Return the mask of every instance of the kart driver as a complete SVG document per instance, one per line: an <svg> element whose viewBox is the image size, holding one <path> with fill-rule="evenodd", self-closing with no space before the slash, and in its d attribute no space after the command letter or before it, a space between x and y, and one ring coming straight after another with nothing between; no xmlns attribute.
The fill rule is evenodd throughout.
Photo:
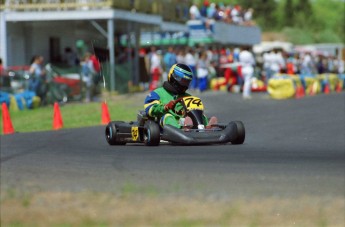
<svg viewBox="0 0 345 227"><path fill-rule="evenodd" d="M160 121L160 125L163 126L166 124L179 128L192 125L192 121L190 117L186 117L184 120L184 125L179 124L180 119L184 117L181 115L182 106L179 102L179 98L191 95L186 92L193 78L193 74L191 70L187 65L178 63L173 65L169 71L167 81L164 82L162 87L157 88L153 91L146 97L144 105L145 111L147 115L153 117L157 117ZM217 119L213 116L209 121L205 115L204 118L204 125L209 125L217 123ZM173 115L170 111L174 111L176 114Z"/></svg>

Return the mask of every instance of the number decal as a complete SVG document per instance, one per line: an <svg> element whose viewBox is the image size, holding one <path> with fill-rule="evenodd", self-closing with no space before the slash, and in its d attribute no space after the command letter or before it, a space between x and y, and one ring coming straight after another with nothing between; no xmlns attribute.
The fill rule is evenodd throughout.
<svg viewBox="0 0 345 227"><path fill-rule="evenodd" d="M135 141L139 140L138 139L139 134L138 131L138 127L132 127L131 132L132 136L132 140Z"/></svg>
<svg viewBox="0 0 345 227"><path fill-rule="evenodd" d="M184 101L187 102L186 107L188 108L189 107L191 102L192 102L193 98L194 97L188 97L190 98L185 98Z"/></svg>
<svg viewBox="0 0 345 227"><path fill-rule="evenodd" d="M194 99L192 103L198 106L202 105L201 99Z"/></svg>
<svg viewBox="0 0 345 227"><path fill-rule="evenodd" d="M200 98L192 96L187 97L183 98L184 104L188 111L189 110L195 109L199 110L203 110L204 108L203 104Z"/></svg>

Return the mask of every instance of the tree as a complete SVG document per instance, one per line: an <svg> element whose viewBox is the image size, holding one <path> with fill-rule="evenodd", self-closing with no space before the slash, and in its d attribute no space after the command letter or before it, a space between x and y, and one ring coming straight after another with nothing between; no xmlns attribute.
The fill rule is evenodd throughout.
<svg viewBox="0 0 345 227"><path fill-rule="evenodd" d="M277 26L277 22L275 13L277 8L277 2L274 0L239 0L238 3L245 8L252 8L255 10L254 14L256 19L263 28L263 29L270 30L276 27Z"/></svg>
<svg viewBox="0 0 345 227"><path fill-rule="evenodd" d="M299 0L295 6L294 9L296 13L295 19L295 23L298 27L302 27L306 28L311 26L310 25L316 24L313 22L315 22L313 16L313 9L311 4L309 0Z"/></svg>
<svg viewBox="0 0 345 227"><path fill-rule="evenodd" d="M286 0L284 10L284 25L290 27L292 27L294 24L294 9L293 0Z"/></svg>

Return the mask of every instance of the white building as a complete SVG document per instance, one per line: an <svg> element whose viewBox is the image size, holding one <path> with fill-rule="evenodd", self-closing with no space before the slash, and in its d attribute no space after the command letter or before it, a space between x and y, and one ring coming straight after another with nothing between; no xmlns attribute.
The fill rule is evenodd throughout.
<svg viewBox="0 0 345 227"><path fill-rule="evenodd" d="M185 23L189 19L189 15L185 13L193 0L92 0L4 0L0 7L0 55L4 66L28 65L33 55L41 55L49 62L60 58L63 53L65 47L71 47L75 50L76 41L82 40L91 46L92 42L96 40L104 43L104 48L108 50L110 69L111 89L115 88L115 47L117 43L115 39L117 34L130 34L135 40L135 48L139 47L140 34L144 32L174 32L189 31ZM214 40L222 44L252 45L261 41L261 30L257 27L229 25L220 22L215 25ZM138 71L136 71L134 78L138 78Z"/></svg>

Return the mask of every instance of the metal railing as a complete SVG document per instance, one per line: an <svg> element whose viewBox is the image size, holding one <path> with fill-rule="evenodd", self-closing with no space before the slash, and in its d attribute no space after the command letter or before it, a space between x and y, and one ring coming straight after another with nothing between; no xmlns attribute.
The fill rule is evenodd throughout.
<svg viewBox="0 0 345 227"><path fill-rule="evenodd" d="M112 0L1 0L0 10L17 11L50 11L67 10L88 9L107 8L111 8L112 4Z"/></svg>
<svg viewBox="0 0 345 227"><path fill-rule="evenodd" d="M113 8L148 14L152 14L161 15L165 21L183 22L187 21L189 16L189 8L193 0L0 0L0 10L13 11L57 11L64 10L68 11L79 10L86 10L109 9Z"/></svg>

